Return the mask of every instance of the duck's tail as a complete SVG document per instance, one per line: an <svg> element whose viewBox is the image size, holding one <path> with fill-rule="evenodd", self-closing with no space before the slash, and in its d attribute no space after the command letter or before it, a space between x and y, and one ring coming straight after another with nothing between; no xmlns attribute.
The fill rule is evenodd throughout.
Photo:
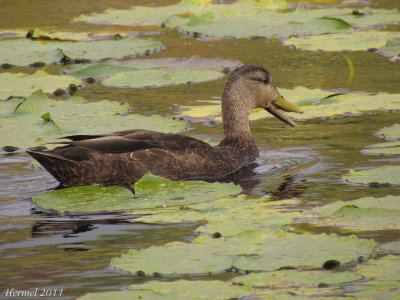
<svg viewBox="0 0 400 300"><path fill-rule="evenodd" d="M71 178L75 174L71 174L71 172L74 168L78 162L55 153L49 151L27 150L26 152L32 157L40 163L47 171L61 183L64 184L68 182L67 178Z"/></svg>

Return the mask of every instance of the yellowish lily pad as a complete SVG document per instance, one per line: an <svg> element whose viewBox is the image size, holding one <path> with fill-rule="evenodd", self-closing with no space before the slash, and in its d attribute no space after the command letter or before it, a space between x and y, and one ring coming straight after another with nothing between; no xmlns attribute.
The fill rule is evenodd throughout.
<svg viewBox="0 0 400 300"><path fill-rule="evenodd" d="M315 89L310 89L303 87L297 87L293 89L286 89L280 88L279 91L284 97L302 108L304 112L303 114L287 113L291 118L299 120L304 120L321 117L329 117L349 113L358 114L365 111L380 110L399 109L400 105L400 97L396 94L390 94L381 92L375 95L364 94L360 93L336 94L332 92ZM210 105L182 106L180 114L183 116L205 119L212 119L217 121L221 121L220 113L221 109L220 103L215 102ZM249 119L255 120L272 116L263 110L254 110Z"/></svg>
<svg viewBox="0 0 400 300"><path fill-rule="evenodd" d="M243 297L252 295L253 291L251 288L234 285L228 282L213 280L190 281L184 280L179 280L177 281L169 282L151 281L141 284L130 285L127 290L121 291L109 292L89 293L77 299L82 300L88 300L107 299L111 298L115 300L133 299L156 300L194 299L193 297L195 294L195 299L202 300L213 299L217 300L234 299L238 299Z"/></svg>
<svg viewBox="0 0 400 300"><path fill-rule="evenodd" d="M0 40L0 64L7 64L21 66L29 65L37 62L48 64L71 62L84 60L91 61L97 61L108 58L122 58L132 56L144 55L147 52L152 52L160 50L163 46L161 42L150 39L145 39L134 37L130 37L122 40L105 40L76 42L66 41L34 41L27 39L8 39Z"/></svg>
<svg viewBox="0 0 400 300"><path fill-rule="evenodd" d="M202 181L172 181L149 174L145 174L134 186L135 192L135 196L128 190L121 187L112 187L86 186L68 188L35 195L33 198L34 203L43 208L48 209L55 210L62 213L67 212L73 213L92 212L115 211L177 206L210 201L226 196L233 195L241 192L241 188L231 183L227 184L217 183L209 183Z"/></svg>
<svg viewBox="0 0 400 300"><path fill-rule="evenodd" d="M36 90L40 89L47 93L50 93L58 89L66 89L70 84L79 85L83 83L81 79L78 79L72 76L67 75L59 76L55 75L51 75L42 70L38 70L35 74L30 75L21 73L0 73L0 99L4 100L12 96L16 97L19 96L23 96L25 97L30 95Z"/></svg>
<svg viewBox="0 0 400 300"><path fill-rule="evenodd" d="M336 51L349 50L356 51L363 50L365 51L372 48L379 49L385 54L392 56L398 54L398 53L392 54L397 50L391 49L390 51L390 47L394 47L394 40L400 39L400 33L396 32L370 31L358 31L358 32L335 34L327 34L315 36L310 36L292 37L284 41L284 44L289 46L293 45L300 49L310 50L317 51L315 50ZM400 53L400 50L397 51Z"/></svg>
<svg viewBox="0 0 400 300"><path fill-rule="evenodd" d="M301 223L305 222L319 226L335 226L345 230L358 231L392 230L396 230L400 228L400 196L388 196L380 198L368 197L350 201L337 201L322 207L315 208L309 212L305 212L305 218L300 218L294 221L294 223ZM319 215L310 219L310 215Z"/></svg>
<svg viewBox="0 0 400 300"><path fill-rule="evenodd" d="M322 234L318 235L304 234L299 235L282 231L278 234L265 233L258 231L250 231L231 238L211 238L207 236L200 236L191 243L174 242L161 246L154 246L141 250L130 249L129 253L112 259L111 265L115 268L133 273L140 271L149 274L156 272L163 274L185 274L217 272L234 266L243 270L272 270L286 266L311 268L320 267L328 260L334 259L343 262L348 262L359 257L362 253L367 256L375 249L377 244L371 240L364 240L358 239L354 236L344 237Z"/></svg>
<svg viewBox="0 0 400 300"><path fill-rule="evenodd" d="M164 132L179 132L186 128L186 122L155 116L147 117L129 113L129 105L120 103L116 101L109 101L105 100L97 102L88 103L83 99L79 97L72 97L64 101L57 101L49 98L44 94L42 90L38 90L28 97L24 99L18 99L14 98L7 101L0 101L0 111L5 113L0 113L0 145L5 146L13 146L21 148L27 148L37 146L54 141L58 138L69 135L78 134L96 134L108 132L139 128ZM48 113L53 122L48 122L41 117Z"/></svg>
<svg viewBox="0 0 400 300"><path fill-rule="evenodd" d="M194 83L202 81L209 81L218 79L224 77L223 73L216 71L206 71L190 70L174 72L162 70L139 70L135 71L132 71L116 74L102 81L105 86L120 87L129 87L133 88L146 87L156 87L189 83Z"/></svg>
<svg viewBox="0 0 400 300"><path fill-rule="evenodd" d="M391 184L400 185L400 165L394 165L392 166L384 166L371 169L356 171L350 170L347 174L343 176L343 180L348 181L355 183L370 184L376 183L385 184Z"/></svg>
<svg viewBox="0 0 400 300"><path fill-rule="evenodd" d="M229 4L189 5L185 2L163 7L133 7L129 10L108 10L104 12L87 16L80 16L74 20L99 24L138 25L154 25L159 26L163 24L169 27L176 27L183 31L217 37L237 37L241 38L248 37L288 37L292 35L314 35L330 33L339 33L352 31L353 27L366 28L379 24L400 23L400 18L397 10L390 10L367 8L360 9L361 14L353 14L350 8L324 8L312 9L300 8L290 11L281 12L276 9L286 8L286 1L239 1Z"/></svg>

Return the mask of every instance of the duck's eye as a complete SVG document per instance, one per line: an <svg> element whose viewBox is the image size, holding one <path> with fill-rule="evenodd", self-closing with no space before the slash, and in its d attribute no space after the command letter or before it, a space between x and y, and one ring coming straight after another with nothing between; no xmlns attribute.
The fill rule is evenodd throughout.
<svg viewBox="0 0 400 300"><path fill-rule="evenodd" d="M263 81L262 82L266 84L270 83L269 82L269 78L265 78L261 80Z"/></svg>

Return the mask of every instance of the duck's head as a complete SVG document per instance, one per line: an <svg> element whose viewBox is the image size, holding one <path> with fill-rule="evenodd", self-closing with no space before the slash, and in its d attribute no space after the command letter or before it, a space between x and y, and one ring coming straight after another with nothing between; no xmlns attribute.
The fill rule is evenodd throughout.
<svg viewBox="0 0 400 300"><path fill-rule="evenodd" d="M293 127L295 126L294 122L282 111L302 113L303 112L300 108L282 97L276 88L269 72L262 67L258 66L245 65L232 72L228 80L224 91L223 98L227 100L222 102L224 112L224 105L226 110L244 110L250 113L252 109L260 108L264 109L282 121Z"/></svg>

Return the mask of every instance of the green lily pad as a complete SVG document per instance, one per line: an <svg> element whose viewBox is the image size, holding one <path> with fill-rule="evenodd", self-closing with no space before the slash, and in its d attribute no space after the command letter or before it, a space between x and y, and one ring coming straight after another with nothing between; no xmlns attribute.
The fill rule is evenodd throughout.
<svg viewBox="0 0 400 300"><path fill-rule="evenodd" d="M357 32L336 34L328 34L313 36L291 37L283 43L288 46L293 45L300 49L311 50L315 51L318 50L332 51L353 50L351 51L367 50L371 48L379 49L383 54L393 56L400 53L400 49L396 49L396 40L400 39L400 33L396 32L366 31L361 31Z"/></svg>
<svg viewBox="0 0 400 300"><path fill-rule="evenodd" d="M400 185L400 165L396 165L394 166L385 166L379 167L372 169L356 171L350 170L348 174L343 176L343 180L348 181L355 183L370 184L374 183L387 184L393 184Z"/></svg>
<svg viewBox="0 0 400 300"><path fill-rule="evenodd" d="M317 89L310 89L303 87L297 87L293 89L285 89L279 88L280 92L284 97L302 108L304 112L303 114L287 113L291 118L299 120L305 120L320 117L329 117L349 113L360 113L364 111L398 109L400 106L400 98L398 94L379 93L375 95L371 95L358 93L340 94L334 94L330 92ZM221 107L219 102L215 102L211 105L182 106L181 115L189 117L205 119L212 119L216 121L221 121L220 113ZM255 110L250 117L251 120L273 117L264 110Z"/></svg>
<svg viewBox="0 0 400 300"><path fill-rule="evenodd" d="M6 99L11 96L17 97L18 96L27 96L31 95L34 91L40 89L47 93L50 93L58 89L66 89L70 84L81 85L83 81L72 76L64 75L63 76L51 75L41 70L37 70L35 74L29 75L21 73L0 73L0 99Z"/></svg>
<svg viewBox="0 0 400 300"><path fill-rule="evenodd" d="M355 286L356 290L355 297L359 299L397 299L400 291L400 277L398 271L400 267L400 259L398 256L388 255L378 259L370 259L367 263L357 266L356 272L370 280Z"/></svg>
<svg viewBox="0 0 400 300"><path fill-rule="evenodd" d="M132 32L123 32L119 33L111 32L63 32L52 31L50 32L46 31L43 31L39 29L32 29L27 32L25 32L25 36L27 33L30 39L41 40L69 41L89 41L109 39L113 39L115 40L125 38L132 34Z"/></svg>
<svg viewBox="0 0 400 300"><path fill-rule="evenodd" d="M364 148L363 152L371 154L382 154L393 155L400 154L400 124L395 124L391 126L383 128L377 132L377 136L387 139L398 139L395 141L370 145L365 149Z"/></svg>
<svg viewBox="0 0 400 300"><path fill-rule="evenodd" d="M153 52L162 49L162 43L151 39L143 39L135 37L130 37L122 40L103 40L83 42L59 41L34 41L27 39L10 39L0 40L0 64L7 64L23 66L39 62L49 64L64 62L84 60L97 61L108 58L122 58L132 56L142 55L147 51Z"/></svg>
<svg viewBox="0 0 400 300"><path fill-rule="evenodd" d="M166 209L155 211L145 211L140 214L149 214L135 219L134 222L149 223L175 223L201 221L208 221L206 225L201 226L196 229L197 232L212 234L217 232L224 237L228 237L237 235L245 231L254 230L271 231L276 232L280 231L283 225L290 224L293 219L300 217L300 213L294 212L288 212L286 206L298 203L296 199L276 201L271 201L269 196L256 199L250 199L243 195L236 197L219 199L215 201L205 203L193 204L173 209ZM268 222L264 221L268 218Z"/></svg>
<svg viewBox="0 0 400 300"><path fill-rule="evenodd" d="M394 124L394 125L380 129L377 133L377 135L382 137L386 139L400 139L400 124Z"/></svg>
<svg viewBox="0 0 400 300"><path fill-rule="evenodd" d="M364 149L363 152L373 154L378 154L395 155L399 155L400 153L400 141L393 141L395 142L390 142L375 144L368 146L368 148Z"/></svg>
<svg viewBox="0 0 400 300"><path fill-rule="evenodd" d="M108 78L102 82L105 86L140 87L154 87L178 84L214 80L223 77L225 70L233 69L240 65L238 61L223 59L209 59L194 56L190 58L175 58L171 57L158 59L136 59L98 64L92 64L85 66L72 66L67 70L71 75L82 77L95 77L103 79Z"/></svg>
<svg viewBox="0 0 400 300"><path fill-rule="evenodd" d="M266 37L288 37L294 35L312 35L352 31L352 27L366 28L379 24L400 23L400 18L397 10L391 10L364 8L360 10L363 15L355 15L350 8L326 8L312 9L298 8L292 11L281 12L276 10L287 7L285 1L240 1L229 4L187 5L184 1L179 4L162 7L134 7L128 10L108 10L102 13L78 17L73 20L99 24L136 25L154 25L159 26L163 24L169 27L178 27L181 31L196 33L217 37L236 37L240 38L257 36Z"/></svg>
<svg viewBox="0 0 400 300"><path fill-rule="evenodd" d="M311 212L307 212L307 217L295 220L295 223L301 223L305 222L320 226L333 226L352 231L390 230L395 230L400 228L400 196L387 196L382 198L377 198L369 197L345 202L341 201L337 201L319 208L315 208ZM320 217L310 218L309 215L317 214Z"/></svg>
<svg viewBox="0 0 400 300"><path fill-rule="evenodd" d="M361 279L361 276L351 272L314 271L294 270L281 270L281 271L262 273L257 273L236 277L231 280L235 283L241 285L250 286L258 289L261 288L280 289L295 288L315 288L322 284L328 285L329 284L335 285L336 284L341 284Z"/></svg>
<svg viewBox="0 0 400 300"><path fill-rule="evenodd" d="M5 146L13 146L21 148L28 148L51 142L60 137L75 134L98 134L106 132L119 131L124 129L130 129L139 128L164 132L178 132L183 130L187 127L185 122L156 116L147 117L136 114L129 114L129 105L120 103L116 101L109 101L105 100L92 103L88 103L83 99L79 97L72 97L64 101L58 101L50 99L40 90L35 92L29 97L23 100L14 98L7 101L0 101L0 145ZM52 126L41 117L45 113L50 113L52 119L57 126Z"/></svg>
<svg viewBox="0 0 400 300"><path fill-rule="evenodd" d="M135 190L135 196L129 191L121 187L107 187L91 186L73 187L41 194L34 196L33 201L39 206L46 209L56 210L62 213L67 212L91 212L112 211L177 206L187 204L211 201L226 196L236 194L241 192L241 188L231 183L227 184L217 183L209 183L201 181L172 181L149 174L145 174L134 186Z"/></svg>
<svg viewBox="0 0 400 300"><path fill-rule="evenodd" d="M59 190L55 190L47 193L42 193L35 195L32 199L35 204L43 208L51 210L55 210L62 213L69 212L89 212L114 211L123 210L132 207L133 194L128 190L124 188L116 186L106 187L101 187L97 185L93 185L91 186L87 186L73 187Z"/></svg>
<svg viewBox="0 0 400 300"><path fill-rule="evenodd" d="M112 266L118 269L134 273L140 270L147 274L157 272L163 274L185 274L217 272L234 266L243 270L273 270L285 266L302 267L306 268L321 267L326 260L335 259L344 263L358 258L361 254L368 255L376 248L377 244L371 240L361 240L354 236L344 237L322 234L318 235L304 234L299 235L282 231L278 234L265 233L258 231L250 231L234 237L214 239L207 236L200 236L191 243L174 242L159 246L154 246L141 250L132 249L121 257L113 258L111 262Z"/></svg>
<svg viewBox="0 0 400 300"><path fill-rule="evenodd" d="M133 71L116 74L102 81L105 86L120 87L129 87L133 88L146 87L156 87L189 83L193 83L203 81L209 81L218 79L224 77L223 73L215 71L203 71L191 70L172 72L161 70L140 70L136 71Z"/></svg>
<svg viewBox="0 0 400 300"><path fill-rule="evenodd" d="M218 300L233 299L238 299L246 296L250 296L253 292L252 288L233 285L232 283L214 280L189 281L185 280L177 280L179 281L168 282L150 281L143 284L130 285L127 290L111 292L89 293L77 299L82 300L109 299L111 298L115 300L122 299L132 299L155 300L160 299L164 300L187 299L194 299L193 296L199 300L214 299Z"/></svg>
<svg viewBox="0 0 400 300"><path fill-rule="evenodd" d="M400 258L397 256L389 255L379 259L372 259L367 262L367 264L359 265L357 267L357 273L361 275L372 279L392 281L400 281L400 275L398 271L400 267Z"/></svg>

